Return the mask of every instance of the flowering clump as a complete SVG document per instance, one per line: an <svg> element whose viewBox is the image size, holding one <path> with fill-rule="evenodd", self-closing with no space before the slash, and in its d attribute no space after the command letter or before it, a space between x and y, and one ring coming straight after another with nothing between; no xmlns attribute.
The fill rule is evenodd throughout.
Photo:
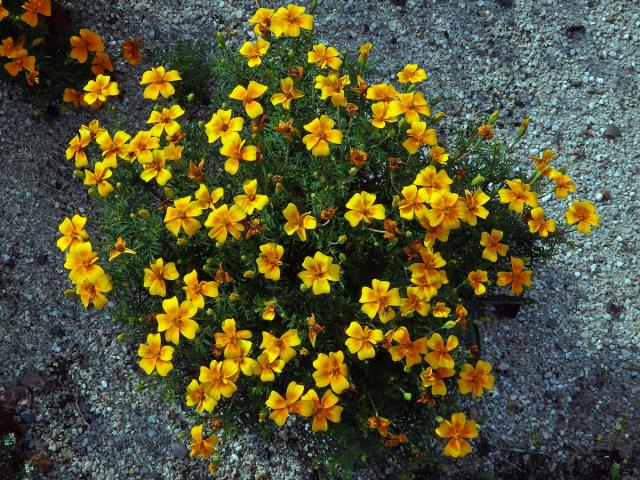
<svg viewBox="0 0 640 480"><path fill-rule="evenodd" d="M445 455L460 457L470 453L481 426L464 415L461 397L474 399L492 391L496 380L478 345L478 323L487 306L505 296L519 296L534 282L534 264L547 257L571 228L586 233L599 222L592 204L570 198L564 226L541 206L553 194L563 203L576 189L565 171L552 165L550 153L535 159L530 175L517 174L509 149L493 135L497 112L480 124L461 130L446 142L438 128L445 115L428 102L427 73L417 64L406 65L397 73L398 84L370 84L365 72L371 44L362 45L355 57L315 40L313 17L302 7L291 5L277 9L260 8L250 20L258 37L234 53L219 36L209 118L199 118L174 100L174 85L184 75L164 64L143 73L139 94L154 103L145 127L139 131L108 131L95 121L81 128L66 152L100 207L102 244L95 251L82 216L63 220L58 246L67 254L65 266L81 300L102 308L110 298L114 315L138 341L139 364L145 374L162 376L167 389L193 409L192 454L210 458L219 440L213 435L221 426L229 433L239 418L255 422L256 428L276 428L294 419L335 440L327 454L345 464L358 462L363 453L426 452L436 444ZM512 145L525 135L524 121Z"/></svg>

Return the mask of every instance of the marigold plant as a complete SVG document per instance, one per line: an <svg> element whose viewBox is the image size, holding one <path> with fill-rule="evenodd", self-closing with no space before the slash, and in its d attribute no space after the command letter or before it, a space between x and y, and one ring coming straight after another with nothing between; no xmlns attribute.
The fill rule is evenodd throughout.
<svg viewBox="0 0 640 480"><path fill-rule="evenodd" d="M445 118L426 86L427 74L418 64L401 65L395 83L374 83L366 74L371 44L362 45L354 56L316 40L314 19L304 7L290 5L276 9L259 8L249 21L258 37L232 50L220 35L210 68L215 74L206 118L173 95L184 76L169 65L158 65L141 74L139 95L149 100L150 115L139 119L141 131L107 128L95 121L81 128L66 153L98 205L98 219L74 216L61 222L58 246L65 254L69 278L84 305L107 306L137 345L141 373L151 376L139 386L160 385L165 394L182 402L193 411L192 455L213 456L220 427L227 436L246 423L267 434L291 421L306 427L311 435L327 435L320 460L329 458L347 468L374 456L419 457L434 450L458 458L471 452L482 422L464 415L471 401L493 390L495 377L480 348L479 325L494 303L516 299L533 284L535 267L574 229L586 234L599 220L592 203L574 198L575 186L548 149L522 173L512 148L526 134L527 120L507 145L493 134L498 111L478 124L459 127L450 122L446 140L441 125ZM88 95L118 95L118 89L102 78ZM554 211L564 204L566 219L549 217L547 205Z"/></svg>

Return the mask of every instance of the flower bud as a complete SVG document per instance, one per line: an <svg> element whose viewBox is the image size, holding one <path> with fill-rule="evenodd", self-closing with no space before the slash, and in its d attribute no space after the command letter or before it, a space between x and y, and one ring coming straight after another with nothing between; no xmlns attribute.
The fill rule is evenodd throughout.
<svg viewBox="0 0 640 480"><path fill-rule="evenodd" d="M445 113L441 111L439 112L437 112L432 118L434 122L440 121L445 115Z"/></svg>
<svg viewBox="0 0 640 480"><path fill-rule="evenodd" d="M204 264L206 265L203 265L202 270L206 273L210 275L212 275L211 269L209 265L208 264Z"/></svg>
<svg viewBox="0 0 640 480"><path fill-rule="evenodd" d="M351 176L355 176L357 174L358 170L356 167L351 167L349 171L349 173Z"/></svg>
<svg viewBox="0 0 640 480"><path fill-rule="evenodd" d="M219 249L223 247L223 244L217 241L215 243L215 247Z"/></svg>
<svg viewBox="0 0 640 480"><path fill-rule="evenodd" d="M409 401L413 400L412 399L412 394L409 392L403 392L403 396L404 400ZM406 372L406 369L405 370Z"/></svg>
<svg viewBox="0 0 640 480"><path fill-rule="evenodd" d="M413 236L413 231L409 230L406 230L404 234L406 238L412 238Z"/></svg>
<svg viewBox="0 0 640 480"><path fill-rule="evenodd" d="M117 340L122 342L128 340L130 337L131 336L127 333L119 333L116 338Z"/></svg>
<svg viewBox="0 0 640 480"><path fill-rule="evenodd" d="M243 256L242 254L240 258L242 261L246 261L247 260L247 256L243 254Z"/></svg>
<svg viewBox="0 0 640 480"><path fill-rule="evenodd" d="M472 180L471 185L474 186L481 184L485 182L486 178L480 174L479 174Z"/></svg>
<svg viewBox="0 0 640 480"><path fill-rule="evenodd" d="M216 36L218 45L221 48L225 48L226 46L226 44L223 33L219 31Z"/></svg>
<svg viewBox="0 0 640 480"><path fill-rule="evenodd" d="M139 216L146 219L150 218L150 212L146 209L141 209L137 212Z"/></svg>
<svg viewBox="0 0 640 480"><path fill-rule="evenodd" d="M347 257L344 253L341 252L338 256L338 257L340 261L341 262L342 262L346 261Z"/></svg>
<svg viewBox="0 0 640 480"><path fill-rule="evenodd" d="M77 294L75 290L73 289L67 289L64 291L64 295L67 297L75 297Z"/></svg>
<svg viewBox="0 0 640 480"><path fill-rule="evenodd" d="M83 172L79 170L74 170L73 173L74 176L79 179L84 180L85 177L84 172Z"/></svg>
<svg viewBox="0 0 640 480"><path fill-rule="evenodd" d="M207 316L213 316L215 312L214 311L212 308L208 308L205 313L206 313Z"/></svg>
<svg viewBox="0 0 640 480"><path fill-rule="evenodd" d="M500 112L500 110L498 109L494 111L487 121L488 124L492 124L498 119Z"/></svg>
<svg viewBox="0 0 640 480"><path fill-rule="evenodd" d="M256 272L248 270L243 273L243 277L249 279L255 278L254 277Z"/></svg>
<svg viewBox="0 0 640 480"><path fill-rule="evenodd" d="M229 300L233 302L236 302L240 300L240 295L234 292L229 295Z"/></svg>
<svg viewBox="0 0 640 480"><path fill-rule="evenodd" d="M132 219L132 220L137 218L137 215L134 213L130 213L129 218Z"/></svg>
<svg viewBox="0 0 640 480"><path fill-rule="evenodd" d="M305 284L300 284L299 290L304 293L305 292L309 289L308 288Z"/></svg>
<svg viewBox="0 0 640 480"><path fill-rule="evenodd" d="M522 122L518 130L518 131L516 139L518 140L522 138L527 132L529 123L529 119L525 118Z"/></svg>
<svg viewBox="0 0 640 480"><path fill-rule="evenodd" d="M312 0L310 7L310 12L314 12L316 9L318 5L318 0Z"/></svg>
<svg viewBox="0 0 640 480"><path fill-rule="evenodd" d="M167 198L169 199L173 199L175 195L174 192L174 190L170 187L165 186L164 188L164 192Z"/></svg>
<svg viewBox="0 0 640 480"><path fill-rule="evenodd" d="M193 102L193 101L195 97L194 93L189 93L187 96L187 101L189 102Z"/></svg>
<svg viewBox="0 0 640 480"><path fill-rule="evenodd" d="M342 245L343 244L345 244L348 238L347 235L343 235L345 234L338 236L338 243Z"/></svg>
<svg viewBox="0 0 640 480"><path fill-rule="evenodd" d="M97 190L93 187L89 189L88 194L92 199L97 200L101 197L100 196Z"/></svg>
<svg viewBox="0 0 640 480"><path fill-rule="evenodd" d="M116 184L116 188L117 190L121 190L125 187L124 186L122 182L117 182Z"/></svg>

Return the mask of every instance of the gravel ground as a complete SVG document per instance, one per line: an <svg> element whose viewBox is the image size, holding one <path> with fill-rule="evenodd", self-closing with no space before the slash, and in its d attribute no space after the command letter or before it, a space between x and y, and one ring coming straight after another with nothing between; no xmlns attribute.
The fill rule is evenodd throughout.
<svg viewBox="0 0 640 480"><path fill-rule="evenodd" d="M564 1L540 0L417 1L387 0L322 2L317 12L319 32L342 50L372 40L377 77L384 81L410 60L428 68L430 93L444 95L442 107L451 118L460 120L501 108L500 126L511 133L525 115L532 119L526 146L518 153L527 168L529 155L547 147L555 148L578 186L578 197L595 200L603 226L565 249L548 266L536 272L531 296L538 304L523 308L515 319L501 318L484 327L484 352L498 373L494 394L475 405L478 415L489 415L478 454L450 467L461 476L482 471L503 478L526 478L526 471L558 478L603 478L612 461L630 460L626 472L639 475L640 349L640 285L632 279L638 267L640 204L636 177L640 172L639 53L640 8L625 0ZM67 286L61 256L54 246L59 219L89 202L64 159L65 143L79 124L91 120L87 112L71 112L51 121L31 117L29 104L4 83L0 88L0 198L5 199L0 218L0 320L5 339L0 360L0 389L23 394L19 418L27 434L27 447L51 459L54 467L42 478L206 478L206 465L188 459L184 442L176 436L188 428L182 407L158 406L132 390L141 377L135 363L135 346L114 340L118 332L104 314L88 314L61 294ZM160 50L176 38L212 39L219 28L242 41L246 30L243 22L254 8L254 1L95 0L76 12L78 23L104 35L111 50L124 39L140 35ZM304 458L312 454L295 450L295 429L267 447L249 435L226 447L218 478L306 478L312 475ZM136 99L123 100L140 121L147 118ZM123 81L126 92L136 88L132 82ZM383 472L370 472L369 476L383 478Z"/></svg>

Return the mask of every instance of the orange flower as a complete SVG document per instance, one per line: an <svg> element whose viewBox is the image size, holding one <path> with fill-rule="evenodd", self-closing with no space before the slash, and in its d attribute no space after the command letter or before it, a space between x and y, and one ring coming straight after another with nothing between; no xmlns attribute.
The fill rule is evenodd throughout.
<svg viewBox="0 0 640 480"><path fill-rule="evenodd" d="M59 249L64 252L68 247L85 242L89 238L89 234L84 229L88 217L75 214L71 219L65 218L59 226L58 229L63 236L59 238L56 244Z"/></svg>
<svg viewBox="0 0 640 480"><path fill-rule="evenodd" d="M162 301L162 305L164 312L155 316L158 323L158 332L165 332L165 340L177 345L179 344L180 336L193 340L200 326L191 318L197 313L197 309L188 299L178 304L178 300L176 296Z"/></svg>
<svg viewBox="0 0 640 480"><path fill-rule="evenodd" d="M100 197L106 197L114 190L113 186L106 180L112 176L112 170L105 166L104 162L96 162L94 166L94 171L89 170L85 170L84 185L96 185Z"/></svg>
<svg viewBox="0 0 640 480"><path fill-rule="evenodd" d="M540 171L544 176L548 176L552 173L553 169L550 165L550 162L556 154L551 150L547 149L542 152L542 157L533 156L531 157L535 164L535 170Z"/></svg>
<svg viewBox="0 0 640 480"><path fill-rule="evenodd" d="M122 44L123 56L129 63L133 65L137 65L140 61L142 56L140 46L141 48L142 39L143 38L140 37L126 41Z"/></svg>
<svg viewBox="0 0 640 480"><path fill-rule="evenodd" d="M161 346L161 337L160 333L150 333L147 337L147 342L139 345L138 356L141 357L138 363L140 367L144 370L147 375L150 375L155 369L160 376L165 376L173 369L172 360L174 352L174 346Z"/></svg>
<svg viewBox="0 0 640 480"><path fill-rule="evenodd" d="M429 154L433 161L437 162L444 165L446 164L449 158L449 155L443 147L437 145L429 148Z"/></svg>
<svg viewBox="0 0 640 480"><path fill-rule="evenodd" d="M553 180L556 185L555 194L560 198L567 198L569 193L575 192L576 188L575 185L570 177L561 172L556 170L552 170L549 177Z"/></svg>
<svg viewBox="0 0 640 480"><path fill-rule="evenodd" d="M538 198L536 193L530 190L530 185L522 182L519 178L515 180L506 180L506 183L509 188L505 189L500 189L498 192L501 203L508 203L508 209L518 213L522 213L525 204L533 208L538 207Z"/></svg>
<svg viewBox="0 0 640 480"><path fill-rule="evenodd" d="M342 131L333 128L335 123L334 120L325 115L321 115L320 118L316 118L309 123L304 125L304 129L311 133L304 136L302 140L307 149L311 151L312 155L317 157L329 155L329 146L328 142L335 144L342 144Z"/></svg>
<svg viewBox="0 0 640 480"><path fill-rule="evenodd" d="M401 113L401 109L398 101L384 102L381 101L371 104L372 115L371 124L375 127L380 129L385 127L387 123L397 123L398 117Z"/></svg>
<svg viewBox="0 0 640 480"><path fill-rule="evenodd" d="M104 52L98 52L92 63L91 72L96 75L103 74L107 71L112 72L113 70L113 66L109 56Z"/></svg>
<svg viewBox="0 0 640 480"><path fill-rule="evenodd" d="M235 100L241 101L249 118L255 118L262 114L264 110L261 104L256 100L267 91L268 87L252 80L251 80L247 87L240 85L236 86L228 97Z"/></svg>
<svg viewBox="0 0 640 480"><path fill-rule="evenodd" d="M277 281L280 279L280 265L282 265L281 259L284 253L284 248L280 245L270 242L271 243L264 244L259 247L261 252L256 261L260 273L264 274L266 279Z"/></svg>
<svg viewBox="0 0 640 480"><path fill-rule="evenodd" d="M188 236L192 236L195 232L201 228L201 223L195 217L202 215L202 209L197 201L191 201L191 196L189 196L174 200L174 207L168 207L165 215L164 222L167 228L173 235L178 236L182 228Z"/></svg>
<svg viewBox="0 0 640 480"><path fill-rule="evenodd" d="M22 42L20 41L16 44L12 37L6 37L0 44L0 56L9 57L12 52L21 48L23 48Z"/></svg>
<svg viewBox="0 0 640 480"><path fill-rule="evenodd" d="M493 127L489 124L485 124L478 127L478 135L480 135L484 140L488 141L492 139L494 135Z"/></svg>
<svg viewBox="0 0 640 480"><path fill-rule="evenodd" d="M483 390L493 391L495 377L490 374L491 370L491 364L480 359L477 363L475 368L470 364L464 364L459 374L458 384L460 393L464 395L465 394L472 393L475 398L483 395Z"/></svg>
<svg viewBox="0 0 640 480"><path fill-rule="evenodd" d="M308 335L311 345L315 348L317 338L317 334L324 331L324 327L316 322L315 314L312 313L307 319L308 329Z"/></svg>
<svg viewBox="0 0 640 480"><path fill-rule="evenodd" d="M166 296L166 284L165 280L174 280L179 278L179 274L175 267L175 263L171 262L165 265L163 258L158 258L155 263L151 263L149 268L144 268L144 287L149 289L149 295L158 295L162 297Z"/></svg>
<svg viewBox="0 0 640 480"><path fill-rule="evenodd" d="M155 179L159 186L164 186L172 177L171 171L165 167L166 165L166 158L163 150L153 150L151 155L152 159L150 162L146 163L141 162L144 168L140 175L140 177L143 181L148 182Z"/></svg>
<svg viewBox="0 0 640 480"><path fill-rule="evenodd" d="M442 438L449 439L445 447L444 454L455 458L462 457L470 453L472 449L467 439L474 438L478 436L477 426L474 420L467 421L466 416L462 413L454 413L451 418L451 421L443 420L436 429L436 434Z"/></svg>
<svg viewBox="0 0 640 480"><path fill-rule="evenodd" d="M27 11L21 15L21 20L26 23L32 27L36 27L38 24L38 14L49 17L51 16L51 0L27 0L22 6L22 8Z"/></svg>
<svg viewBox="0 0 640 480"><path fill-rule="evenodd" d="M339 76L338 72L332 71L327 76L317 75L315 79L314 88L321 90L321 99L325 100L330 98L331 102L334 107L342 106L346 106L347 102L343 88L351 83L348 75Z"/></svg>
<svg viewBox="0 0 640 480"><path fill-rule="evenodd" d="M417 287L407 287L407 298L401 298L401 315L404 317L412 314L415 312L422 316L426 316L429 312L430 306L421 290Z"/></svg>
<svg viewBox="0 0 640 480"><path fill-rule="evenodd" d="M459 343L458 338L454 335L448 336L446 343L444 341L442 337L439 333L433 333L427 342L427 345L432 351L425 356L425 359L432 368L444 367L445 368L453 368L455 364L453 359L449 353L457 347Z"/></svg>
<svg viewBox="0 0 640 480"><path fill-rule="evenodd" d="M565 212L565 217L568 224L571 225L578 223L578 230L580 233L587 234L590 232L591 226L597 227L599 224L599 215L597 215L595 206L590 202L586 200L583 203L575 199L570 206L568 211Z"/></svg>
<svg viewBox="0 0 640 480"><path fill-rule="evenodd" d="M465 205L464 201L460 200L458 195L450 192L434 192L429 199L430 208L425 215L431 226L437 226L441 224L448 230L454 229L460 227L460 219L464 217L465 213Z"/></svg>
<svg viewBox="0 0 640 480"><path fill-rule="evenodd" d="M450 188L449 186L453 181L444 169L437 171L433 165L431 165L419 171L413 183L419 186L425 187L430 195L436 192L448 192Z"/></svg>
<svg viewBox="0 0 640 480"><path fill-rule="evenodd" d="M218 289L219 285L217 281L199 281L197 272L195 269L183 277L185 285L183 289L186 295L186 299L190 301L196 308L203 309L205 304L204 300L204 296L215 298L219 295Z"/></svg>
<svg viewBox="0 0 640 480"><path fill-rule="evenodd" d="M232 205L230 209L225 203L208 214L208 217L204 224L207 227L211 228L208 233L209 237L222 244L224 244L229 234L238 240L245 228L240 222L247 216L237 205Z"/></svg>
<svg viewBox="0 0 640 480"><path fill-rule="evenodd" d="M217 404L217 401L208 395L201 384L197 380L193 379L187 387L186 392L186 406L195 406L198 412L206 411L211 413Z"/></svg>
<svg viewBox="0 0 640 480"><path fill-rule="evenodd" d="M330 286L329 281L338 281L340 277L340 266L333 263L333 258L318 251L314 254L314 257L306 256L302 264L304 270L297 274L307 288L311 288L314 295L326 294L330 293Z"/></svg>
<svg viewBox="0 0 640 480"><path fill-rule="evenodd" d="M82 128L77 135L69 142L69 146L66 150L66 155L67 161L74 157L75 166L78 168L84 167L88 165L88 160L85 149L91 142L91 137L90 132Z"/></svg>
<svg viewBox="0 0 640 480"><path fill-rule="evenodd" d="M235 319L231 318L222 321L221 327L223 331L222 333L214 333L215 343L215 348L220 349L224 349L224 358L236 358L241 355L243 346L248 351L251 345L251 342L247 340L253 336L249 330L243 330L237 331L236 326Z"/></svg>
<svg viewBox="0 0 640 480"><path fill-rule="evenodd" d="M376 194L372 194L364 191L353 195L346 204L348 211L344 216L351 226L355 227L363 221L368 224L372 222L373 219L383 220L385 217L385 207L381 204L375 204Z"/></svg>
<svg viewBox="0 0 640 480"><path fill-rule="evenodd" d="M400 110L405 116L406 124L411 125L415 122L420 121L420 115L431 116L431 111L429 105L421 92L410 92L408 93L403 93L398 95L398 98Z"/></svg>
<svg viewBox="0 0 640 480"><path fill-rule="evenodd" d="M342 61L339 57L339 53L333 46L326 47L323 43L312 46L312 51L307 53L308 63L312 63L321 69L329 68L334 70L338 70L342 64Z"/></svg>
<svg viewBox="0 0 640 480"><path fill-rule="evenodd" d="M511 257L512 272L497 272L497 286L506 286L510 284L512 293L517 294L521 294L525 287L530 287L532 282L531 283L532 270L523 270L524 266L524 262L521 258Z"/></svg>
<svg viewBox="0 0 640 480"><path fill-rule="evenodd" d="M498 255L505 256L509 248L506 244L499 243L503 236L503 232L493 228L490 233L482 232L481 236L480 245L485 247L482 253L482 258L493 262L497 262Z"/></svg>
<svg viewBox="0 0 640 480"><path fill-rule="evenodd" d="M369 86L367 90L366 99L375 101L388 103L395 99L398 95L398 93L393 85L389 84L378 84Z"/></svg>
<svg viewBox="0 0 640 480"><path fill-rule="evenodd" d="M207 395L214 399L217 403L221 397L231 398L237 389L235 382L239 371L239 366L233 359L226 359L222 361L211 360L209 367L201 366L198 380L200 381Z"/></svg>
<svg viewBox="0 0 640 480"><path fill-rule="evenodd" d="M254 29L254 33L259 36L267 36L270 32L269 28L271 24L271 20L275 12L273 9L267 8L258 8L254 15L249 19L249 23L255 24Z"/></svg>
<svg viewBox="0 0 640 480"><path fill-rule="evenodd" d="M282 93L276 93L272 95L271 100L272 105L282 105L283 109L289 110L291 106L291 101L297 99L301 98L305 95L300 91L295 89L293 79L290 77L286 77L280 81Z"/></svg>
<svg viewBox="0 0 640 480"><path fill-rule="evenodd" d="M339 394L349 387L349 382L347 379L347 366L344 362L344 355L342 351L332 352L327 355L323 353L319 353L317 359L312 363L316 371L312 374L318 388L330 385L332 390L337 394Z"/></svg>
<svg viewBox="0 0 640 480"><path fill-rule="evenodd" d="M182 80L178 71L174 70L166 71L163 66L158 66L144 72L140 84L143 85L148 85L145 89L143 95L145 99L156 100L160 94L166 99L175 93L175 89L170 82Z"/></svg>
<svg viewBox="0 0 640 480"><path fill-rule="evenodd" d="M88 308L89 302L91 301L96 309L101 309L107 304L108 300L102 293L112 291L112 286L109 278L103 271L98 271L89 275L76 285L76 294L80 296L81 301L85 308Z"/></svg>
<svg viewBox="0 0 640 480"><path fill-rule="evenodd" d="M468 190L465 189L464 208L463 220L473 227L477 224L477 218L486 219L489 213L487 209L483 205L487 203L490 198L480 189L474 191L473 194Z"/></svg>
<svg viewBox="0 0 640 480"><path fill-rule="evenodd" d="M401 192L404 198L397 203L400 214L401 217L410 220L415 216L419 217L425 215L427 211L425 203L426 203L429 197L426 188L419 188L415 185L410 185L402 188Z"/></svg>
<svg viewBox="0 0 640 480"><path fill-rule="evenodd" d="M427 388L431 387L431 394L434 396L442 396L446 395L447 391L446 385L443 378L451 377L456 374L454 369L441 367L435 369L431 367L427 367L427 369L420 374L420 378L424 387Z"/></svg>
<svg viewBox="0 0 640 480"><path fill-rule="evenodd" d="M427 79L427 75L424 69L419 68L417 64L407 64L397 75L399 82L404 84L407 83L417 83Z"/></svg>
<svg viewBox="0 0 640 480"><path fill-rule="evenodd" d="M119 95L118 83L110 81L110 76L98 75L95 80L90 80L84 88L86 92L83 98L88 105L92 105L98 101L102 102L106 101L107 97L112 96Z"/></svg>
<svg viewBox="0 0 640 480"><path fill-rule="evenodd" d="M264 308L262 313L262 317L265 321L266 320L270 321L274 319L276 315L277 303L275 300L270 300L265 302L264 303Z"/></svg>
<svg viewBox="0 0 640 480"><path fill-rule="evenodd" d="M2 0L0 0L0 22L6 18L9 14L8 10L4 7L2 5Z"/></svg>
<svg viewBox="0 0 640 480"><path fill-rule="evenodd" d="M159 138L153 136L147 131L139 131L131 141L129 147L129 152L133 158L137 159L139 163L144 164L152 162L154 159L154 151L159 148Z"/></svg>
<svg viewBox="0 0 640 480"><path fill-rule="evenodd" d="M488 276L487 271L481 270L470 271L467 277L473 290L476 295L483 295L486 291L486 286L483 284L488 282Z"/></svg>
<svg viewBox="0 0 640 480"><path fill-rule="evenodd" d="M556 221L552 219L544 219L544 210L539 207L531 210L530 214L532 218L528 222L529 229L531 233L539 233L543 237L547 237L550 232L554 232L556 228Z"/></svg>
<svg viewBox="0 0 640 480"><path fill-rule="evenodd" d="M250 68L258 66L262 63L262 59L266 54L270 46L269 42L259 37L254 44L249 41L245 42L240 49L239 53L244 56L248 59L248 65Z"/></svg>
<svg viewBox="0 0 640 480"><path fill-rule="evenodd" d="M427 130L427 126L426 122L416 121L411 124L411 128L407 130L407 138L403 143L403 147L411 154L415 154L418 150L418 149L424 145L437 145L438 141L435 130L431 128Z"/></svg>
<svg viewBox="0 0 640 480"><path fill-rule="evenodd" d="M23 48L19 48L13 50L8 56L10 62L6 63L4 66L11 76L17 76L23 69L32 72L35 70L35 64L36 58L33 56L29 56L27 50Z"/></svg>
<svg viewBox="0 0 640 480"><path fill-rule="evenodd" d="M210 457L215 451L215 446L219 443L217 438L214 434L207 438L203 438L202 433L203 425L202 424L192 427L191 432L193 440L190 444L190 457L201 456L206 459Z"/></svg>
<svg viewBox="0 0 640 480"><path fill-rule="evenodd" d="M367 423L368 427L373 430L377 430L379 434L383 437L387 437L389 434L388 427L392 422L388 419L383 417L373 416L368 418Z"/></svg>
<svg viewBox="0 0 640 480"><path fill-rule="evenodd" d="M209 122L205 123L205 130L210 144L222 137L222 139L236 132L241 132L244 124L244 119L240 117L236 117L232 118L232 109L226 110L219 109L216 113L213 114Z"/></svg>
<svg viewBox="0 0 640 480"><path fill-rule="evenodd" d="M402 326L393 331L392 339L399 344L388 348L393 361L400 361L404 359L407 367L422 363L422 355L427 354L427 339L422 337L412 341L409 332L406 327Z"/></svg>
<svg viewBox="0 0 640 480"><path fill-rule="evenodd" d="M366 287L362 287L360 302L362 304L361 309L371 320L377 315L382 323L386 323L395 317L395 311L389 307L399 306L401 302L398 288L389 289L391 282L372 279L372 288Z"/></svg>
<svg viewBox="0 0 640 480"><path fill-rule="evenodd" d="M112 250L111 251L108 259L110 262L122 254L135 255L137 253L133 250L128 248L125 241L122 237L118 237L116 241Z"/></svg>
<svg viewBox="0 0 640 480"><path fill-rule="evenodd" d="M101 36L87 29L81 29L78 36L74 36L70 37L70 43L72 47L70 57L77 60L80 63L85 63L87 60L89 51L94 52L104 52L104 44Z"/></svg>
<svg viewBox="0 0 640 480"><path fill-rule="evenodd" d="M255 209L261 211L266 206L270 199L265 195L257 194L258 184L257 179L248 179L243 182L243 187L244 195L238 195L234 196L234 203L240 207L247 215L253 214Z"/></svg>
<svg viewBox="0 0 640 480"><path fill-rule="evenodd" d="M282 426L290 414L299 408L298 401L303 393L304 389L304 385L300 385L295 382L290 382L285 393L285 398L273 390L266 402L266 406L272 409L272 411L269 416L278 426Z"/></svg>
<svg viewBox="0 0 640 480"><path fill-rule="evenodd" d="M451 310L445 303L441 302L437 302L433 307L432 309L432 313L433 317L438 318L447 318L451 312Z"/></svg>
<svg viewBox="0 0 640 480"><path fill-rule="evenodd" d="M158 136L162 135L163 131L168 135L174 135L180 130L181 126L175 120L184 114L184 109L178 105L174 105L169 108L163 108L162 111L153 110L151 113L149 118L146 123L149 124L154 124L149 133L154 136Z"/></svg>
<svg viewBox="0 0 640 480"><path fill-rule="evenodd" d="M335 423L339 423L341 418L341 414L343 410L342 406L337 405L339 398L330 390L326 390L320 399L314 389L310 389L301 399L299 409L300 414L307 417L313 416L312 427L313 432L329 430L327 420Z"/></svg>

